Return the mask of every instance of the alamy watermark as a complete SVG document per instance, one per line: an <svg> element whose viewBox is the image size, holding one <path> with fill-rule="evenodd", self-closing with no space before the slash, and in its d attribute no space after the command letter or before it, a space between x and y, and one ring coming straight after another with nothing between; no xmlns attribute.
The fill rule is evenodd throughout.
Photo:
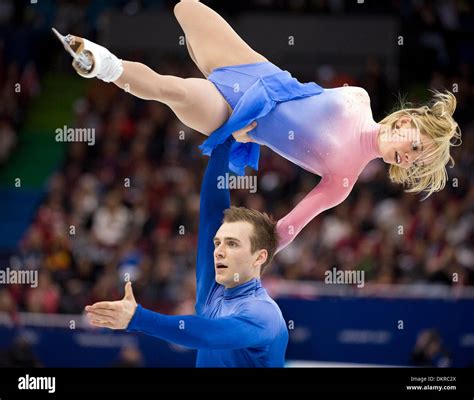
<svg viewBox="0 0 474 400"><path fill-rule="evenodd" d="M18 270L7 267L6 269L0 271L0 284L19 284L30 285L30 287L35 288L38 286L38 270Z"/></svg>
<svg viewBox="0 0 474 400"><path fill-rule="evenodd" d="M56 142L86 142L89 146L93 146L95 143L95 128L71 128L66 126L59 128L55 130L56 135L55 138Z"/></svg>
<svg viewBox="0 0 474 400"><path fill-rule="evenodd" d="M384 132L388 135L381 135L381 141L399 142L412 141L419 141L421 136L421 131L417 128L412 128L414 127L408 128L403 127L401 128L397 128L385 127L387 128L382 128Z"/></svg>
<svg viewBox="0 0 474 400"><path fill-rule="evenodd" d="M356 284L358 288L364 287L365 283L365 271L357 270L348 271L346 270L338 270L335 267L330 270L325 271L325 284Z"/></svg>
<svg viewBox="0 0 474 400"><path fill-rule="evenodd" d="M217 189L244 189L249 190L250 193L255 193L257 189L257 176L237 176L227 173L223 175L218 176L217 181Z"/></svg>
<svg viewBox="0 0 474 400"><path fill-rule="evenodd" d="M50 393L55 393L55 377L36 377L30 376L27 373L26 375L18 378L18 390L46 390Z"/></svg>

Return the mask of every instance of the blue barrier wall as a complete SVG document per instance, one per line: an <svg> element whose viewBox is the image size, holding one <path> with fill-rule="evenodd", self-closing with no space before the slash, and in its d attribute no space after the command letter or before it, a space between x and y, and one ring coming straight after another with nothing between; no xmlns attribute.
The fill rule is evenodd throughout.
<svg viewBox="0 0 474 400"><path fill-rule="evenodd" d="M474 366L474 300L402 299L323 297L316 300L280 298L278 302L289 327L290 341L287 353L287 360L309 360L333 362L396 365L409 365L410 355L420 331L433 327L440 333L444 347L450 352L453 367ZM52 328L28 326L13 328L0 324L0 348L5 349L19 333L33 343L33 350L46 367L78 366L103 367L111 366L118 359L121 348L127 345L137 346L143 355L146 367L185 367L194 366L195 352L148 336L105 330L85 329Z"/></svg>
<svg viewBox="0 0 474 400"><path fill-rule="evenodd" d="M294 328L290 335L290 343L287 353L287 359L309 359L325 361L396 365L409 365L410 357L420 331L433 328L439 332L444 346L452 358L452 366L459 367L474 366L474 300L461 299L457 300L425 299L341 298L323 298L319 300L305 301L293 299L280 299L279 304L286 319L294 321Z"/></svg>

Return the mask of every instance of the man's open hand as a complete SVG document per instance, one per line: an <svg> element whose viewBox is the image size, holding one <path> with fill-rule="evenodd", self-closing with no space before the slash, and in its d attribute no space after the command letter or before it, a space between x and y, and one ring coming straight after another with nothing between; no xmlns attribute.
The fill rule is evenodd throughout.
<svg viewBox="0 0 474 400"><path fill-rule="evenodd" d="M86 306L87 315L91 324L98 327L105 327L111 329L126 329L135 312L137 305L132 290L131 282L127 282L125 286L125 295L123 299L119 301L105 302L98 302L90 306Z"/></svg>

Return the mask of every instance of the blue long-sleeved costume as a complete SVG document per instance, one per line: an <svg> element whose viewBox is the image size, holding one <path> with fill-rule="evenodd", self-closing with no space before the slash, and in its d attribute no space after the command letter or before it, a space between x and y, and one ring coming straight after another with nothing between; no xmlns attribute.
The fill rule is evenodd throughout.
<svg viewBox="0 0 474 400"><path fill-rule="evenodd" d="M215 281L214 259L213 255L214 249L213 239L222 222L224 210L230 206L230 190L218 188L217 179L228 171L230 149L234 139L230 137L213 151L204 176L201 189L199 234L196 270L197 282L196 316L191 315L169 316L147 310L139 305L126 331L138 331L188 347L198 349L196 367L283 367L286 348L288 341L288 332L279 307L269 296L257 278L227 290Z"/></svg>

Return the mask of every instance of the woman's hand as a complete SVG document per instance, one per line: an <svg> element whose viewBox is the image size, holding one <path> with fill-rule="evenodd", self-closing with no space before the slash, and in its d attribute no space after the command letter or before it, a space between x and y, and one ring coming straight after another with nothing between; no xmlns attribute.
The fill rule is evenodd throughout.
<svg viewBox="0 0 474 400"><path fill-rule="evenodd" d="M127 282L125 286L125 295L122 300L109 302L105 301L96 303L91 306L86 306L87 315L91 324L98 327L103 327L111 329L126 329L128 326L135 312L137 305L132 290L131 282Z"/></svg>
<svg viewBox="0 0 474 400"><path fill-rule="evenodd" d="M252 130L257 126L257 122L255 121L253 122L247 126L237 131L236 131L232 134L236 141L241 143L254 142L256 141L250 137L247 133L248 132Z"/></svg>

